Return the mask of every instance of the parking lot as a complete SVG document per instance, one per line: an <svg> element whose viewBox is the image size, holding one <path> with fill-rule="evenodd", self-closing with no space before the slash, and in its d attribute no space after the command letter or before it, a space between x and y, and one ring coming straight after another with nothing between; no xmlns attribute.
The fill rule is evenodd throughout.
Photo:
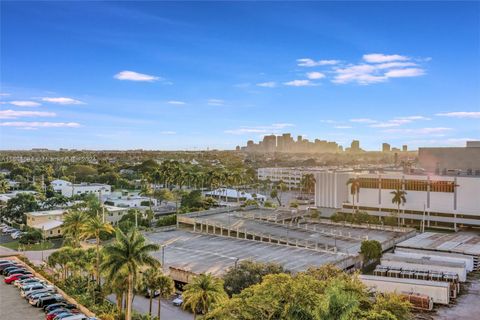
<svg viewBox="0 0 480 320"><path fill-rule="evenodd" d="M25 299L21 298L19 294L19 290L13 286L5 284L2 277L0 284L0 320L11 320L15 319L28 320L37 320L44 319L45 316L41 309L35 308L28 304Z"/></svg>

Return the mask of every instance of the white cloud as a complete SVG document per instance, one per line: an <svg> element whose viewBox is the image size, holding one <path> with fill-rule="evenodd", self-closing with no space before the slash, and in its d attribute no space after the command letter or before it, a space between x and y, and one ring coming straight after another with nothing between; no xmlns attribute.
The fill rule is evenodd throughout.
<svg viewBox="0 0 480 320"><path fill-rule="evenodd" d="M421 76L425 74L424 70L420 68L408 68L404 69L394 69L389 71L384 74L388 78L410 77L412 77Z"/></svg>
<svg viewBox="0 0 480 320"><path fill-rule="evenodd" d="M169 104L174 105L185 105L186 103L182 101L175 100L171 100L166 102Z"/></svg>
<svg viewBox="0 0 480 320"><path fill-rule="evenodd" d="M256 85L261 87L265 87L272 88L276 87L276 82L271 81L269 82L257 83Z"/></svg>
<svg viewBox="0 0 480 320"><path fill-rule="evenodd" d="M348 129L352 128L351 126L341 125L337 126L334 126L334 128L339 129Z"/></svg>
<svg viewBox="0 0 480 320"><path fill-rule="evenodd" d="M307 67L312 67L330 65L334 65L339 63L341 61L337 60L324 60L314 61L313 59L307 58L303 58L301 59L297 59L298 66Z"/></svg>
<svg viewBox="0 0 480 320"><path fill-rule="evenodd" d="M39 128L39 127L46 128L57 128L62 127L75 128L80 127L80 124L75 122L0 122L0 126L6 127L10 127Z"/></svg>
<svg viewBox="0 0 480 320"><path fill-rule="evenodd" d="M72 98L64 97L44 97L40 99L43 101L53 103L64 105L73 105L84 104L83 102Z"/></svg>
<svg viewBox="0 0 480 320"><path fill-rule="evenodd" d="M377 74L374 74L375 70L374 66L366 64L362 64L358 65L353 65L343 68L339 68L333 69L337 74L331 82L339 84L344 84L352 82L356 82L362 85L366 85L374 83L383 82L387 80L385 76Z"/></svg>
<svg viewBox="0 0 480 320"><path fill-rule="evenodd" d="M320 72L308 72L307 74L307 78L312 80L324 78L326 77L325 74L324 74Z"/></svg>
<svg viewBox="0 0 480 320"><path fill-rule="evenodd" d="M287 123L274 123L274 124L266 126L258 126L246 127L248 126L238 128L238 129L225 130L224 132L230 134L238 135L253 134L276 134L280 133L280 130L289 127L293 127L294 125L295 124Z"/></svg>
<svg viewBox="0 0 480 320"><path fill-rule="evenodd" d="M430 120L432 119L427 117L416 115L418 116L414 116L398 117L394 119L403 120L408 120L412 121L417 120Z"/></svg>
<svg viewBox="0 0 480 320"><path fill-rule="evenodd" d="M284 85L289 86L299 87L306 86L311 86L316 85L309 80L291 80L293 81L284 82Z"/></svg>
<svg viewBox="0 0 480 320"><path fill-rule="evenodd" d="M389 63L374 64L375 68L380 69L401 68L406 67L417 66L417 64L412 62L387 62Z"/></svg>
<svg viewBox="0 0 480 320"><path fill-rule="evenodd" d="M360 123L376 123L377 121L372 119L366 118L356 118L348 120L351 122Z"/></svg>
<svg viewBox="0 0 480 320"><path fill-rule="evenodd" d="M138 81L151 82L155 81L162 80L160 77L146 74L144 74L132 71L122 71L113 76L116 79L121 80Z"/></svg>
<svg viewBox="0 0 480 320"><path fill-rule="evenodd" d="M21 100L23 101L16 100L18 101L10 101L8 102L9 104L21 107L36 107L41 105L40 103L33 101L27 101Z"/></svg>
<svg viewBox="0 0 480 320"><path fill-rule="evenodd" d="M408 57L396 54L392 55L388 55L376 53L372 53L374 54L367 54L363 55L363 60L364 60L369 63L380 63L396 61L405 61L410 59Z"/></svg>
<svg viewBox="0 0 480 320"><path fill-rule="evenodd" d="M174 131L161 131L160 134L163 135L174 135L177 133Z"/></svg>
<svg viewBox="0 0 480 320"><path fill-rule="evenodd" d="M385 122L376 122L368 126L371 127L376 128L380 128L397 127L401 125L411 123L418 120L430 120L432 119L426 117L417 115L418 116L413 116L399 117L389 120Z"/></svg>
<svg viewBox="0 0 480 320"><path fill-rule="evenodd" d="M0 92L0 96L3 96L1 97L6 96L11 96L9 95L11 94L7 93L2 92L1 94Z"/></svg>
<svg viewBox="0 0 480 320"><path fill-rule="evenodd" d="M442 127L435 127L431 128L424 128L404 129L390 129L384 130L384 132L391 133L408 134L423 135L438 134L442 134L453 130L452 128Z"/></svg>
<svg viewBox="0 0 480 320"><path fill-rule="evenodd" d="M436 116L450 117L461 118L480 118L480 112L471 112L464 111L460 112L453 112L441 113L437 113Z"/></svg>
<svg viewBox="0 0 480 320"><path fill-rule="evenodd" d="M209 99L207 102L208 105L215 106L223 106L225 102L224 100L220 99Z"/></svg>
<svg viewBox="0 0 480 320"><path fill-rule="evenodd" d="M32 111L7 110L0 110L0 119L16 119L22 117L54 117L57 115L56 114L52 112Z"/></svg>

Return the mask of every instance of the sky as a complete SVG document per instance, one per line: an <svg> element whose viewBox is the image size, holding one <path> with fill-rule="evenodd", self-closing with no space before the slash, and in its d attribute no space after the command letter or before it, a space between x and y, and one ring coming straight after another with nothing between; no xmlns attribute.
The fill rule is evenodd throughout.
<svg viewBox="0 0 480 320"><path fill-rule="evenodd" d="M144 149L167 150L232 149L250 139L257 141L264 135L288 132L308 138L335 141L347 147L353 139L359 139L364 150L380 150L382 141L398 147L408 143L410 150L422 146L463 146L466 140L480 140L480 2L379 2L147 2L1 1L0 6L0 149L61 148L92 149Z"/></svg>

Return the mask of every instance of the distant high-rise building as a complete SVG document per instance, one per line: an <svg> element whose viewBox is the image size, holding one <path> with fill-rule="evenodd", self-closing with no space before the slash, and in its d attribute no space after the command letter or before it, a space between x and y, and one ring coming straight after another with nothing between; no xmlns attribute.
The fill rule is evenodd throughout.
<svg viewBox="0 0 480 320"><path fill-rule="evenodd" d="M297 153L314 153L335 152L342 151L342 148L335 142L330 142L323 140L315 139L314 143L306 139L301 136L298 136L298 140L295 142L290 133L285 133L280 136L270 135L264 137L258 144L253 142L252 140L247 141L247 146L240 148L242 151L251 152L274 152Z"/></svg>
<svg viewBox="0 0 480 320"><path fill-rule="evenodd" d="M360 149L360 141L358 140L354 140L351 142L351 146L350 150L353 151L359 151Z"/></svg>
<svg viewBox="0 0 480 320"><path fill-rule="evenodd" d="M263 140L263 150L266 152L275 152L276 150L276 136L274 135L267 135L269 136L265 136Z"/></svg>
<svg viewBox="0 0 480 320"><path fill-rule="evenodd" d="M405 152L409 151L408 150L408 146L407 145L403 145L402 147L402 151Z"/></svg>
<svg viewBox="0 0 480 320"><path fill-rule="evenodd" d="M382 152L390 152L391 150L390 151L391 147L390 144L386 143L383 143L382 146Z"/></svg>

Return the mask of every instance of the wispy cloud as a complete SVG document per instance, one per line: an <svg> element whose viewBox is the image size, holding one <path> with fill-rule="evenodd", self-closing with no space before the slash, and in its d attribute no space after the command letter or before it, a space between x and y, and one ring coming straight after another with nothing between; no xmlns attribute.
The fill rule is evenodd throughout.
<svg viewBox="0 0 480 320"><path fill-rule="evenodd" d="M273 88L277 86L276 82L271 81L267 82L257 83L256 85L260 87L264 87Z"/></svg>
<svg viewBox="0 0 480 320"><path fill-rule="evenodd" d="M21 100L18 100L14 101L10 101L8 102L9 104L21 107L36 107L41 105L40 103L33 101Z"/></svg>
<svg viewBox="0 0 480 320"><path fill-rule="evenodd" d="M399 55L398 54L388 55L377 53L373 53L371 54L367 54L363 55L363 60L370 63L380 63L396 61L404 61L409 60L409 58L405 56Z"/></svg>
<svg viewBox="0 0 480 320"><path fill-rule="evenodd" d="M352 126L342 125L337 125L339 126L334 126L335 129L348 129L352 128Z"/></svg>
<svg viewBox="0 0 480 320"><path fill-rule="evenodd" d="M390 129L384 130L384 132L389 133L410 134L420 135L441 134L452 131L453 130L452 128L444 127L430 127L432 128L426 127L428 128L416 128Z"/></svg>
<svg viewBox="0 0 480 320"><path fill-rule="evenodd" d="M299 87L306 86L312 86L316 85L309 80L291 80L293 81L284 82L284 85L289 86Z"/></svg>
<svg viewBox="0 0 480 320"><path fill-rule="evenodd" d="M5 127L18 127L39 128L59 128L63 127L70 128L77 128L81 126L79 123L73 122L23 122L17 121L19 122L0 122L0 126Z"/></svg>
<svg viewBox="0 0 480 320"><path fill-rule="evenodd" d="M166 102L169 104L174 105L185 105L186 103L187 102L176 100L171 100Z"/></svg>
<svg viewBox="0 0 480 320"><path fill-rule="evenodd" d="M64 105L74 105L85 104L82 101L67 97L44 97L40 99L43 100L41 101L52 103Z"/></svg>
<svg viewBox="0 0 480 320"><path fill-rule="evenodd" d="M348 120L351 122L360 123L376 123L377 121L372 119L366 118L356 118Z"/></svg>
<svg viewBox="0 0 480 320"><path fill-rule="evenodd" d="M0 95L2 97L6 96L10 96L10 93L1 92Z"/></svg>
<svg viewBox="0 0 480 320"><path fill-rule="evenodd" d="M241 127L237 129L225 130L224 132L228 134L240 135L253 134L276 134L280 133L280 130L290 127L294 127L294 124L288 123L274 123L274 124L267 126L256 126L246 127L248 126Z"/></svg>
<svg viewBox="0 0 480 320"><path fill-rule="evenodd" d="M325 78L327 76L323 73L319 72L308 72L307 74L307 78L313 80Z"/></svg>
<svg viewBox="0 0 480 320"><path fill-rule="evenodd" d="M397 127L402 125L405 124L411 123L415 121L424 120L431 120L430 118L422 116L417 115L415 116L398 117L391 120L389 120L385 122L375 122L370 125L369 126L373 128L382 128Z"/></svg>
<svg viewBox="0 0 480 320"><path fill-rule="evenodd" d="M215 106L223 106L225 103L225 101L221 99L209 99L207 102L208 105Z"/></svg>
<svg viewBox="0 0 480 320"><path fill-rule="evenodd" d="M174 131L161 131L160 134L163 135L174 135L177 133Z"/></svg>
<svg viewBox="0 0 480 320"><path fill-rule="evenodd" d="M308 58L300 58L302 59L297 59L298 66L307 67L312 67L330 65L334 65L339 63L341 61L337 60L322 60L316 61L312 59Z"/></svg>
<svg viewBox="0 0 480 320"><path fill-rule="evenodd" d="M421 76L425 74L424 70L420 68L408 68L404 69L394 69L389 71L385 73L385 77L390 78L410 77L414 77Z"/></svg>
<svg viewBox="0 0 480 320"><path fill-rule="evenodd" d="M437 113L436 116L448 117L461 118L480 118L480 112L472 112L466 111L462 111L460 112L453 112L441 113Z"/></svg>
<svg viewBox="0 0 480 320"><path fill-rule="evenodd" d="M115 79L122 80L146 82L152 82L160 80L163 80L163 78L156 76L140 73L134 71L130 71L126 70L127 71L122 71L113 76Z"/></svg>
<svg viewBox="0 0 480 320"><path fill-rule="evenodd" d="M15 119L23 117L54 117L57 115L53 112L33 111L29 111L9 110L0 110L0 119Z"/></svg>

